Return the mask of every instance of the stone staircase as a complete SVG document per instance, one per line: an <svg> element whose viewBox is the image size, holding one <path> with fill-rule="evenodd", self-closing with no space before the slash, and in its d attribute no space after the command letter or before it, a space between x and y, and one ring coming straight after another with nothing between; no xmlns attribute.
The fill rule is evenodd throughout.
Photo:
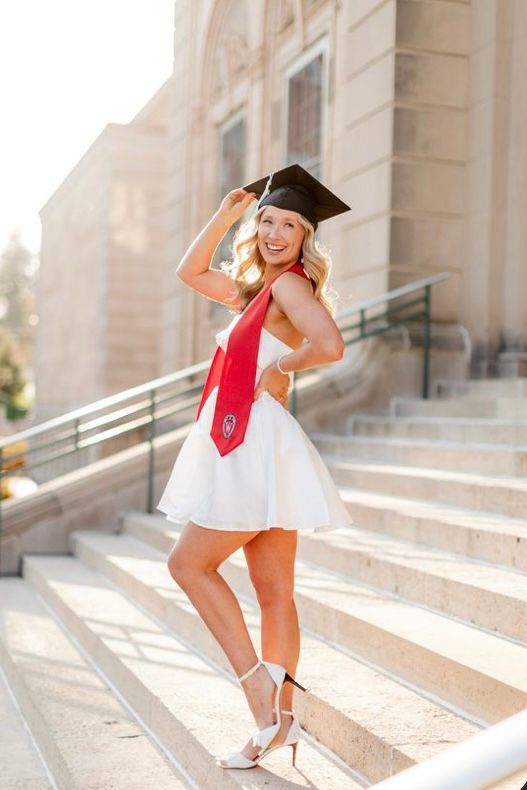
<svg viewBox="0 0 527 790"><path fill-rule="evenodd" d="M7 738L0 738L1 790L79 789L260 788L314 787L335 790L370 786L527 707L527 400L524 380L441 384L441 398L430 400L395 399L389 417L350 416L346 435L311 434L341 490L354 521L352 529L300 536L296 569L296 601L302 628L302 652L296 675L309 693L296 692L295 705L305 732L293 770L289 749L281 749L252 771L223 771L213 757L243 744L254 726L242 693L221 650L186 597L167 573L166 557L180 530L160 516L124 512L118 532L84 529L70 533L71 555L25 554L22 575L0 580L0 710ZM242 552L238 551L219 568L240 599L253 641L259 652L258 610ZM502 790L519 790L527 779L527 770L493 786Z"/></svg>

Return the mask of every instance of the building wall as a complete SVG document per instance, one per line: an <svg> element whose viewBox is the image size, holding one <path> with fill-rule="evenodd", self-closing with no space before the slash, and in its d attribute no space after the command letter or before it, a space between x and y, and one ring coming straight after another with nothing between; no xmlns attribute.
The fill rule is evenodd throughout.
<svg viewBox="0 0 527 790"><path fill-rule="evenodd" d="M502 284L504 257L507 168L508 113L510 82L509 56L510 6L509 0L487 0L480 4L473 4L471 12L469 111L467 182L466 196L467 208L465 228L466 244L465 279L461 295L461 316L473 339L475 359L481 364L496 356L500 343L501 307L503 296Z"/></svg>
<svg viewBox="0 0 527 790"><path fill-rule="evenodd" d="M156 377L159 370L161 323L159 305L162 298L162 283L165 236L164 232L166 191L166 134L164 130L155 131L149 127L131 125L127 127L111 127L112 149L111 184L109 200L106 296L103 308L106 318L104 389L106 393L113 393Z"/></svg>
<svg viewBox="0 0 527 790"><path fill-rule="evenodd" d="M470 11L469 2L398 0L396 7L396 47L395 51L393 148L391 157L392 187L390 204L391 230L389 287L393 287L442 271L448 271L451 276L448 282L433 292L433 319L442 322L457 322L460 314L460 295L463 285L463 228L465 212L465 197Z"/></svg>
<svg viewBox="0 0 527 790"><path fill-rule="evenodd" d="M198 184L194 183L193 147L192 142L199 120L199 103L196 99L197 59L194 53L199 42L198 27L200 6L193 0L178 0L175 5L174 50L174 65L169 102L167 124L168 153L167 158L167 189L164 268L163 275L163 297L160 304L162 323L160 373L165 374L195 362L192 346L192 323L194 300L190 292L182 288L174 273L177 264L186 247L191 243L195 224L192 220L193 203L196 198Z"/></svg>
<svg viewBox="0 0 527 790"><path fill-rule="evenodd" d="M441 270L451 272L450 280L433 291L433 320L447 329L462 324L471 334L474 371L509 370L498 363L527 351L527 315L523 303L527 274L527 177L527 92L527 8L524 0L266 0L175 0L174 74L128 124L108 126L42 210L43 238L35 361L38 411L44 417L209 357L214 349L214 334L231 319L227 308L211 309L210 301L180 283L174 272L183 253L220 205L220 132L235 116L246 118L244 161L247 183L285 165L286 75L318 50L324 53L321 177L353 210L320 226L318 236L333 256L332 283L339 294L338 309Z"/></svg>
<svg viewBox="0 0 527 790"><path fill-rule="evenodd" d="M333 78L335 102L334 124L327 150L332 151L331 184L352 209L333 230L338 236L335 246L335 256L342 270L342 289L348 298L346 306L386 291L389 286L390 226L391 181L392 177L394 62L396 2L362 1L355 3L341 3L336 28Z"/></svg>
<svg viewBox="0 0 527 790"><path fill-rule="evenodd" d="M206 300L173 280L172 273L180 256L217 207L218 129L236 112L244 111L248 119L247 181L284 165L284 73L315 46L324 46L329 62L324 120L323 179L353 207L351 212L320 226L319 237L334 255L333 283L340 295L339 308L439 271L450 272L450 280L433 291L433 319L456 333L459 323L468 329L473 347L474 370L482 364L497 367L501 354L526 350L527 320L521 297L525 290L527 180L525 176L527 100L524 88L526 69L527 8L523 0L319 0L251 3L246 0L221 0L191 3L180 0L176 25L193 56L177 50L178 100L173 109L175 123L181 125L186 92L193 86L186 107L193 121L187 126L186 150L192 187L183 228L173 201L169 279L172 284L171 323L165 323L164 368L204 358L213 350L213 333L230 319L227 313L210 316ZM178 321L192 329L183 349L173 340L173 324ZM184 158L172 148L173 167Z"/></svg>
<svg viewBox="0 0 527 790"><path fill-rule="evenodd" d="M107 254L107 224L110 184L108 136L103 134L98 138L62 185L41 210L42 232L41 259L37 282L36 309L39 319L35 334L34 372L35 382L35 422L41 422L101 396L100 384L104 368L104 344L106 317L102 308Z"/></svg>
<svg viewBox="0 0 527 790"><path fill-rule="evenodd" d="M525 301L527 290L527 81L527 4L521 0L514 0L510 7L509 17L510 43L510 66L509 114L506 169L508 174L507 183L505 222L507 227L504 257L502 315L503 346L510 351L526 353L527 349L527 313Z"/></svg>
<svg viewBox="0 0 527 790"><path fill-rule="evenodd" d="M352 207L352 211L320 226L317 237L333 254L333 284L339 294L338 309L437 271L450 271L453 278L433 296L434 321L459 321L463 266L470 22L469 2L398 0L378 0L252 3L242 0L190 3L183 0L176 4L176 30L193 54L190 58L183 47L175 48L177 99L173 105L173 142L170 147L171 166L179 177L170 181L169 257L163 366L168 372L176 356L178 366L206 358L214 349L214 333L230 320L227 311L210 314L206 299L192 292L172 275L178 260L217 207L218 153L219 128L236 112L244 112L248 121L246 161L248 182L284 165L285 75L290 67L318 47L326 51L327 63L323 125L322 179ZM182 147L175 146L176 130L181 133L183 106L191 117ZM192 194L184 208L176 201L183 183L192 183ZM192 327L190 333L173 331L180 325ZM177 346L176 335L186 339Z"/></svg>
<svg viewBox="0 0 527 790"><path fill-rule="evenodd" d="M166 294L164 306L163 373L205 358L214 351L214 334L231 320L227 308L211 313L207 299L188 288L175 277L174 270L185 250L219 206L217 187L219 171L219 129L235 113L243 112L247 120L246 174L248 182L284 165L284 71L315 47L322 46L327 54L328 64L326 103L323 121L323 177L345 200L346 178L335 144L337 137L335 126L338 106L341 112L349 104L344 90L336 91L337 39L341 12L339 4L325 0L310 3L264 2L255 4L242 0L195 2L176 1L176 38L174 73L174 94L170 126L169 198L168 202ZM334 261L333 284L340 295L339 306L345 306L360 295L357 275L353 281L351 258L355 251L346 249L343 234L346 224L341 217L319 229L319 240L332 251ZM388 252L386 247L384 255L385 266Z"/></svg>
<svg viewBox="0 0 527 790"><path fill-rule="evenodd" d="M461 316L470 332L474 344L473 369L480 373L527 371L508 363L524 359L527 348L527 321L523 298L527 285L527 231L525 219L527 211L527 102L525 86L527 71L527 8L521 0L487 0L471 5L471 67L469 121L466 235L466 276L461 296Z"/></svg>
<svg viewBox="0 0 527 790"><path fill-rule="evenodd" d="M167 122L168 90L165 84L128 125L109 124L41 210L42 244L36 307L39 318L35 339L35 379L36 401L35 418L38 422L158 376L162 332L159 306L162 301L162 279L165 263L165 234L167 191Z"/></svg>

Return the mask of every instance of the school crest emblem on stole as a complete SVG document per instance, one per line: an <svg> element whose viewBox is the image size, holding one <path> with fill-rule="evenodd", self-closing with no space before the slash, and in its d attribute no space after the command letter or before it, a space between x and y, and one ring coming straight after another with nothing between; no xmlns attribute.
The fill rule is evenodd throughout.
<svg viewBox="0 0 527 790"><path fill-rule="evenodd" d="M222 431L223 435L227 440L231 436L234 430L236 423L236 417L233 413L229 413L224 417L222 425Z"/></svg>

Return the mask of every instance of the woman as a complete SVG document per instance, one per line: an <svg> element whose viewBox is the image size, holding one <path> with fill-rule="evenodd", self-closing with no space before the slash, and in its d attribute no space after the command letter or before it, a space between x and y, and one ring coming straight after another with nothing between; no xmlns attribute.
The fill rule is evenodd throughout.
<svg viewBox="0 0 527 790"><path fill-rule="evenodd" d="M244 690L259 729L241 751L231 753L218 761L223 768L251 768L275 747L292 745L293 765L301 728L292 708L292 683L305 690L293 679L299 656L299 625L294 599L294 567L298 530L329 530L352 523L335 485L318 452L287 407L287 394L293 371L326 365L343 357L344 342L335 322L327 282L332 262L313 237L319 221L350 209L299 165L292 165L255 183L229 192L210 221L191 245L176 270L181 280L202 295L230 306L237 313L227 328L216 335L218 347L205 385L197 417L179 453L158 507L170 520L186 524L168 558L167 567L224 650ZM262 661L258 660L236 597L217 569L235 551L242 546L261 611ZM213 253L230 226L239 219L260 194L256 214L238 230L233 243L234 260L217 271L209 268Z"/></svg>

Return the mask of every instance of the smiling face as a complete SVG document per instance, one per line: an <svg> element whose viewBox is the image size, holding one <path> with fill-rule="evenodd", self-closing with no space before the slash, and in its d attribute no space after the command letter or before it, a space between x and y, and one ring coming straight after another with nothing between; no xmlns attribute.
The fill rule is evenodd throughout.
<svg viewBox="0 0 527 790"><path fill-rule="evenodd" d="M274 264L287 265L300 260L302 253L302 245L305 235L305 231L299 221L299 216L297 212L278 208L274 206L266 206L260 218L257 241L260 252L266 264Z"/></svg>

